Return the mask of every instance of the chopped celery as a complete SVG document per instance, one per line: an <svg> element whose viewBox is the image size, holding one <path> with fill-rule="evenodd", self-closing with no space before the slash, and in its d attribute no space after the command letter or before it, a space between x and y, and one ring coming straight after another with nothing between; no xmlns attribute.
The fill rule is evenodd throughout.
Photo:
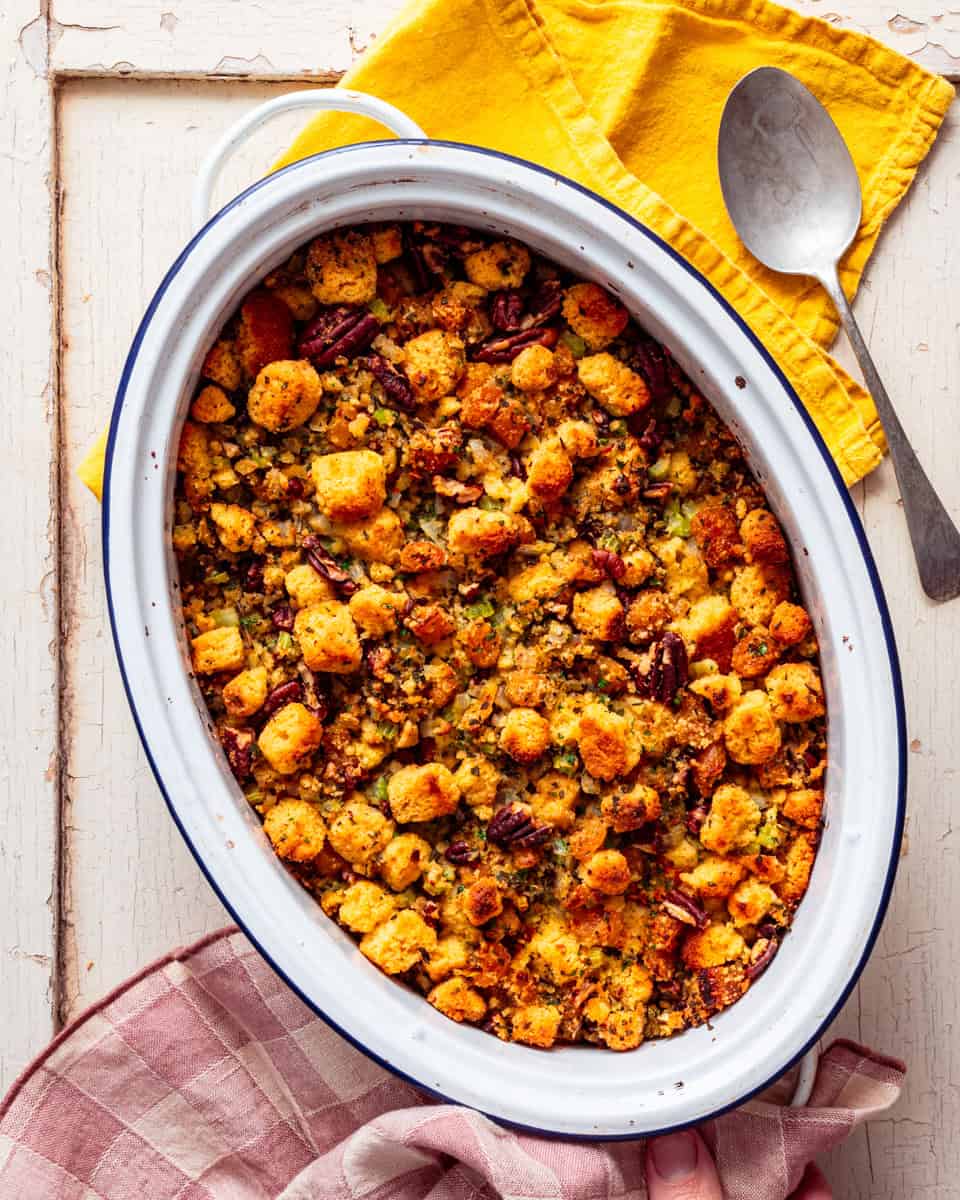
<svg viewBox="0 0 960 1200"><path fill-rule="evenodd" d="M295 645L293 637L289 632L283 631L277 637L275 649L277 654L284 656L291 653L295 650Z"/></svg>
<svg viewBox="0 0 960 1200"><path fill-rule="evenodd" d="M484 599L468 606L464 610L466 616L471 619L479 619L494 616L495 608L489 599Z"/></svg>
<svg viewBox="0 0 960 1200"><path fill-rule="evenodd" d="M666 479L670 471L671 461L670 455L662 456L648 468L648 475L651 480L655 482L659 482Z"/></svg>
<svg viewBox="0 0 960 1200"><path fill-rule="evenodd" d="M665 407L665 414L668 418L673 419L679 416L683 406L683 402L680 396L674 395Z"/></svg>
<svg viewBox="0 0 960 1200"><path fill-rule="evenodd" d="M228 572L224 571L220 571L212 573L206 577L205 582L209 584L223 584L229 582L230 576Z"/></svg>
<svg viewBox="0 0 960 1200"><path fill-rule="evenodd" d="M381 298L375 297L368 305L369 312L381 322L388 322L392 315L391 311Z"/></svg>
<svg viewBox="0 0 960 1200"><path fill-rule="evenodd" d="M579 765L579 760L577 754L572 751L567 751L555 756L553 762L554 769L564 774L571 776L577 772Z"/></svg>
<svg viewBox="0 0 960 1200"><path fill-rule="evenodd" d="M664 511L665 526L667 533L671 536L686 538L690 536L691 529L689 517L682 510L679 502L675 497L667 505Z"/></svg>
<svg viewBox="0 0 960 1200"><path fill-rule="evenodd" d="M394 422L395 416L392 410L384 408L377 408L373 414L373 418L376 423L381 426L391 426Z"/></svg>
<svg viewBox="0 0 960 1200"><path fill-rule="evenodd" d="M388 789L387 778L384 774L377 778L372 787L371 792L371 798L378 804L386 802L388 798Z"/></svg>
<svg viewBox="0 0 960 1200"><path fill-rule="evenodd" d="M567 331L562 334L561 339L562 343L569 349L574 358L578 359L583 357L586 353L587 349L586 341L572 332Z"/></svg>
<svg viewBox="0 0 960 1200"><path fill-rule="evenodd" d="M503 505L501 501L496 500L489 496L483 495L477 503L477 507L487 511L498 511L502 510Z"/></svg>
<svg viewBox="0 0 960 1200"><path fill-rule="evenodd" d="M240 623L240 617L235 607L227 607L212 611L210 615L216 626L221 627L239 627Z"/></svg>

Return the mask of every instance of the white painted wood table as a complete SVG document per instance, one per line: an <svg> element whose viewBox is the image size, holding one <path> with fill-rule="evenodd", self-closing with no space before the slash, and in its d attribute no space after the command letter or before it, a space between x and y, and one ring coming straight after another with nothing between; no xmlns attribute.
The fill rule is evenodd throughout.
<svg viewBox="0 0 960 1200"><path fill-rule="evenodd" d="M117 672L105 614L98 507L74 475L83 451L108 416L123 357L146 302L189 231L188 195L201 154L232 119L266 96L297 86L333 83L397 6L397 0L247 3L236 0L168 0L168 10L141 0L8 0L0 12L0 188L2 261L0 442L5 450L0 548L4 677L0 693L0 997L0 1091L62 1024L154 956L228 921L171 824L138 742ZM960 757L960 602L938 608L925 600L916 582L892 473L887 463L855 492L888 591L904 670L911 741L908 840L890 912L870 965L833 1030L904 1057L911 1070L899 1107L831 1155L826 1166L842 1198L960 1197L960 928L960 821L952 822ZM881 243L857 302L858 313L914 444L955 515L960 516L960 295L960 116L955 114ZM883 0L802 0L804 10L865 30L953 78L960 77L960 9L929 0ZM260 174L298 122L256 139L221 184L223 199Z"/></svg>

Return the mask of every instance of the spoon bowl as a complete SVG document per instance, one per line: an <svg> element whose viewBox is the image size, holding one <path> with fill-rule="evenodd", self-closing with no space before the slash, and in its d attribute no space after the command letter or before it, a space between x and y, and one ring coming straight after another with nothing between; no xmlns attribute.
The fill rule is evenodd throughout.
<svg viewBox="0 0 960 1200"><path fill-rule="evenodd" d="M788 73L773 67L762 67L746 75L731 92L724 111L719 132L718 156L722 193L729 214L747 248L770 268L787 274L819 274L821 268L829 268L849 246L859 226L862 209L861 191L856 169L843 138L824 107L803 84Z"/></svg>

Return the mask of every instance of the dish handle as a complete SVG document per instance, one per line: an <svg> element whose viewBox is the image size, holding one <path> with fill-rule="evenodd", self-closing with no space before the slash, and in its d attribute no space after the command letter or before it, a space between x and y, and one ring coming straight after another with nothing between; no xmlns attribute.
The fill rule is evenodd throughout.
<svg viewBox="0 0 960 1200"><path fill-rule="evenodd" d="M807 1105L814 1086L820 1055L819 1043L815 1043L806 1053L800 1061L794 1092L789 1102L789 1107L803 1107Z"/></svg>
<svg viewBox="0 0 960 1200"><path fill-rule="evenodd" d="M214 187L225 163L236 149L255 131L280 113L302 109L348 112L370 118L384 126L399 138L425 140L427 135L415 122L391 104L361 92L337 88L297 91L273 98L251 110L229 127L207 154L202 163L193 189L192 208L192 223L194 231L199 230L208 220Z"/></svg>

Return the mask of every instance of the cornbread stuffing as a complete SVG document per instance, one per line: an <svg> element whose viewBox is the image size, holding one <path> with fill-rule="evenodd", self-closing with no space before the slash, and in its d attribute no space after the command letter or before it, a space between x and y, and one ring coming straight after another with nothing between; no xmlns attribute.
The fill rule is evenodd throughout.
<svg viewBox="0 0 960 1200"><path fill-rule="evenodd" d="M305 245L247 296L207 353L181 437L173 536L193 667L227 761L284 867L355 940L369 963L422 993L439 1014L535 1048L582 1041L621 1051L704 1022L740 997L773 960L808 885L824 811L825 703L813 627L796 588L786 539L732 436L667 351L636 326L618 298L512 242L458 226L411 223L336 230Z"/></svg>

